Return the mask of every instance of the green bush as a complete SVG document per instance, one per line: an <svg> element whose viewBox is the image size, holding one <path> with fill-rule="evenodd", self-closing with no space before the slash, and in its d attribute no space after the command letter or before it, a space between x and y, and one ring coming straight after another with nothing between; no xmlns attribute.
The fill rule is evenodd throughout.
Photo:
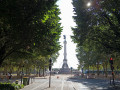
<svg viewBox="0 0 120 90"><path fill-rule="evenodd" d="M18 90L24 87L24 85L21 85L13 83L12 84L10 83L0 83L0 90Z"/></svg>

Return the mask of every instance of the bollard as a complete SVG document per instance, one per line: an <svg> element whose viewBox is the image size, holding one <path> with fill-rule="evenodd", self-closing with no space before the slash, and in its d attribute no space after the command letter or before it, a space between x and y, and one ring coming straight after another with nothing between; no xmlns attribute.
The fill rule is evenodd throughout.
<svg viewBox="0 0 120 90"><path fill-rule="evenodd" d="M57 80L59 77L60 76L57 76Z"/></svg>

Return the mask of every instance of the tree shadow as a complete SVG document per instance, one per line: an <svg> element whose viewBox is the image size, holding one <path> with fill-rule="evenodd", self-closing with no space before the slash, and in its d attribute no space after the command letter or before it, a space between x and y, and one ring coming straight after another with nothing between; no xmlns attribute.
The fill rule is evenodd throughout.
<svg viewBox="0 0 120 90"><path fill-rule="evenodd" d="M91 90L117 90L115 89L114 88L110 86L109 80L96 79L92 79L80 78L68 78L67 81L76 82L76 83L80 83L85 86L89 87ZM100 89L95 89L98 88Z"/></svg>

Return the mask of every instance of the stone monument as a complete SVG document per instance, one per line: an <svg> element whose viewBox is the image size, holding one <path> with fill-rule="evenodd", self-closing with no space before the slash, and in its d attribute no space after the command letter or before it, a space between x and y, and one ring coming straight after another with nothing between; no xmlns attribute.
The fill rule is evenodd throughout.
<svg viewBox="0 0 120 90"><path fill-rule="evenodd" d="M69 67L67 63L67 53L66 44L67 46L66 36L64 34L64 56L63 63L62 67L59 72L61 74L70 74L71 72Z"/></svg>

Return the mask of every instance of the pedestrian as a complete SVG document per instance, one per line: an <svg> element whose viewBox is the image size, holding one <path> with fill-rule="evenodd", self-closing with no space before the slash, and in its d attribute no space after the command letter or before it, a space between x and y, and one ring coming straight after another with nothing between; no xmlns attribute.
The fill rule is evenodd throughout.
<svg viewBox="0 0 120 90"><path fill-rule="evenodd" d="M12 76L8 71L7 77L8 75L8 79L11 79L11 75Z"/></svg>

